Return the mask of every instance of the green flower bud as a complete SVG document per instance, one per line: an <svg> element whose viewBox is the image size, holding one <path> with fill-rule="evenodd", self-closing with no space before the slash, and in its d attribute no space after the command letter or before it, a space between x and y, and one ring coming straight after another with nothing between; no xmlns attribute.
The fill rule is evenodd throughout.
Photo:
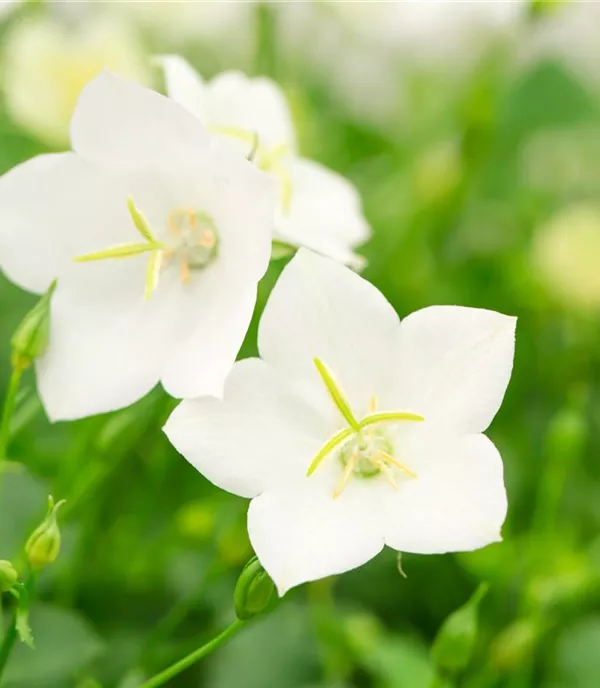
<svg viewBox="0 0 600 688"><path fill-rule="evenodd" d="M275 588L274 584L255 555L244 567L240 575L234 591L234 604L237 617L241 620L247 620L266 610L272 598Z"/></svg>
<svg viewBox="0 0 600 688"><path fill-rule="evenodd" d="M536 620L524 618L515 621L505 628L496 638L491 647L491 662L496 670L504 672L511 672L524 665L531 657L545 629Z"/></svg>
<svg viewBox="0 0 600 688"><path fill-rule="evenodd" d="M12 588L18 580L18 575L11 562L6 560L0 560L0 592L6 592Z"/></svg>
<svg viewBox="0 0 600 688"><path fill-rule="evenodd" d="M11 340L12 354L12 367L23 369L28 368L32 362L44 352L48 343L50 327L50 308L51 298L57 284L55 280L31 311L30 310L17 328Z"/></svg>
<svg viewBox="0 0 600 688"><path fill-rule="evenodd" d="M46 517L40 526L35 530L26 543L25 550L30 564L33 569L40 569L49 564L55 561L59 554L61 542L61 537L57 521L57 511L65 502L63 500L55 504L52 496L48 498L49 508Z"/></svg>
<svg viewBox="0 0 600 688"><path fill-rule="evenodd" d="M440 672L453 676L464 670L470 662L477 639L479 630L478 609L480 603L487 592L489 586L483 582L478 588L468 602L450 615L443 623L437 635L432 648L432 658Z"/></svg>

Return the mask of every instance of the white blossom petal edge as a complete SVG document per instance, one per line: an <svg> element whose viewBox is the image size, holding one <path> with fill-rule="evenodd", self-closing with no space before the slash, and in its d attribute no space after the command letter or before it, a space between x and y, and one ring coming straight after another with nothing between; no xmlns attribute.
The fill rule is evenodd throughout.
<svg viewBox="0 0 600 688"><path fill-rule="evenodd" d="M438 305L411 314L401 324L392 307L375 287L342 265L301 249L283 272L268 301L259 329L260 358L237 362L226 382L223 401L208 397L183 402L169 418L164 431L185 458L218 487L252 499L248 514L249 537L260 560L282 594L298 584L358 567L373 557L386 545L400 551L426 554L477 549L500 539L507 508L501 455L483 433L499 408L512 371L516 319L489 310Z"/></svg>
<svg viewBox="0 0 600 688"><path fill-rule="evenodd" d="M250 78L240 72L230 71L218 75L206 83L186 60L176 54L158 58L164 70L168 95L199 118L213 136L226 142L240 154L251 158L257 167L267 172L277 181L279 188L279 206L275 217L274 238L293 247L303 246L356 268L362 267L364 260L353 251L370 237L370 228L362 213L361 200L355 187L341 175L316 162L298 156L293 121L283 92L275 82L265 77Z"/></svg>
<svg viewBox="0 0 600 688"><path fill-rule="evenodd" d="M29 291L43 292L56 277L59 283L52 301L50 342L46 354L37 361L38 389L50 419L72 419L121 408L139 399L159 382L176 398L220 393L243 340L253 312L257 283L268 266L276 188L272 179L245 160L214 144L199 121L174 101L104 71L84 88L70 125L74 152L37 156L0 177L0 265L10 280Z"/></svg>

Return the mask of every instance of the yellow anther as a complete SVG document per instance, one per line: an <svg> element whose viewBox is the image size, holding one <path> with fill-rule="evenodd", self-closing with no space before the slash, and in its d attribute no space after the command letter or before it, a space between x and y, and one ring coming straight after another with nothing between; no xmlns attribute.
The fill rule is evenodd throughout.
<svg viewBox="0 0 600 688"><path fill-rule="evenodd" d="M377 410L378 406L378 399L377 395L372 395L370 399L369 405L369 409L370 413L374 413Z"/></svg>
<svg viewBox="0 0 600 688"><path fill-rule="evenodd" d="M384 461L394 466L408 475L413 478L418 478L417 474L405 465L398 461L392 456L388 453L382 450L378 450L378 455L381 456Z"/></svg>
<svg viewBox="0 0 600 688"><path fill-rule="evenodd" d="M182 283L186 285L189 284L191 277L189 265L186 260L180 260L180 278Z"/></svg>
<svg viewBox="0 0 600 688"><path fill-rule="evenodd" d="M344 490L347 486L351 477L357 461L358 457L358 453L356 450L352 455L348 461L341 479L339 483L332 494L333 499L337 498Z"/></svg>
<svg viewBox="0 0 600 688"><path fill-rule="evenodd" d="M204 230L201 235L197 242L198 245L209 249L215 246L216 238L214 234L208 231Z"/></svg>

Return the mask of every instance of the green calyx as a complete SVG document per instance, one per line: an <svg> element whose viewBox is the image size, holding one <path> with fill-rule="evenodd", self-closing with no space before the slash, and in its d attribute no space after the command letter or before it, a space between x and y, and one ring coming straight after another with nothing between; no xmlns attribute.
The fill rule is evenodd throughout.
<svg viewBox="0 0 600 688"><path fill-rule="evenodd" d="M234 591L234 604L237 617L241 620L247 620L263 612L269 607L275 592L275 585L260 563L255 555L245 565L240 575Z"/></svg>
<svg viewBox="0 0 600 688"><path fill-rule="evenodd" d="M43 354L48 344L50 331L50 312L51 300L57 284L55 280L31 311L27 314L15 331L11 340L12 356L12 364L14 368L23 370L29 367L33 361Z"/></svg>
<svg viewBox="0 0 600 688"><path fill-rule="evenodd" d="M7 560L0 560L0 593L11 590L18 580L18 574L11 562Z"/></svg>

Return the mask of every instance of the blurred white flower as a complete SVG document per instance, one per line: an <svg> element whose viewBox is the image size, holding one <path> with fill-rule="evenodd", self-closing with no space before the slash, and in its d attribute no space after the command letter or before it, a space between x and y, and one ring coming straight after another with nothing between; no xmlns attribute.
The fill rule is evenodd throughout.
<svg viewBox="0 0 600 688"><path fill-rule="evenodd" d="M9 113L16 122L49 144L59 147L67 146L69 121L80 93L87 82L106 68L132 80L144 83L149 81L149 64L135 33L123 19L102 15L70 27L44 14L15 24L4 40L1 83Z"/></svg>
<svg viewBox="0 0 600 688"><path fill-rule="evenodd" d="M557 301L570 308L597 311L600 307L600 219L600 205L591 203L578 203L567 207L554 216L536 231L532 247L531 259L534 274Z"/></svg>
<svg viewBox="0 0 600 688"><path fill-rule="evenodd" d="M215 485L252 500L248 515L249 534L254 550L282 594L295 585L355 568L375 556L386 545L402 552L437 553L475 549L499 540L507 506L501 458L491 441L483 435L501 404L512 370L515 319L492 311L455 307L430 307L408 316L402 323L382 294L359 276L339 264L301 249L283 272L267 304L259 329L260 358L237 362L225 384L223 401L208 397L182 402L164 428L174 446Z"/></svg>
<svg viewBox="0 0 600 688"><path fill-rule="evenodd" d="M553 3L545 14L538 18L534 25L529 27L527 40L520 42L519 56L525 65L535 63L542 59L551 59L560 61L578 78L596 90L600 85L600 71L598 67L600 59L600 3L586 0L569 0L571 1Z"/></svg>
<svg viewBox="0 0 600 688"><path fill-rule="evenodd" d="M178 397L219 393L245 335L254 308L257 282L266 270L270 256L272 219L276 196L273 181L245 160L212 143L199 121L170 99L105 72L84 88L70 127L74 153L42 155L24 163L0 178L0 263L8 278L29 291L42 292L56 276L60 279L52 301L50 347L37 364L38 388L51 419L70 419L116 409L136 401L161 381L168 393Z"/></svg>
<svg viewBox="0 0 600 688"><path fill-rule="evenodd" d="M244 156L251 157L257 166L277 179L280 190L280 204L275 219L275 239L294 246L304 246L348 264L359 265L361 260L352 250L368 238L370 229L362 213L360 199L355 188L347 179L318 163L298 155L295 132L289 109L282 91L275 82L266 78L250 78L239 72L225 72L208 82L204 81L182 57L167 56L160 59L164 67L168 95L200 119L207 129L220 139L226 140Z"/></svg>
<svg viewBox="0 0 600 688"><path fill-rule="evenodd" d="M0 17L8 13L8 11L14 8L21 0L0 0Z"/></svg>

